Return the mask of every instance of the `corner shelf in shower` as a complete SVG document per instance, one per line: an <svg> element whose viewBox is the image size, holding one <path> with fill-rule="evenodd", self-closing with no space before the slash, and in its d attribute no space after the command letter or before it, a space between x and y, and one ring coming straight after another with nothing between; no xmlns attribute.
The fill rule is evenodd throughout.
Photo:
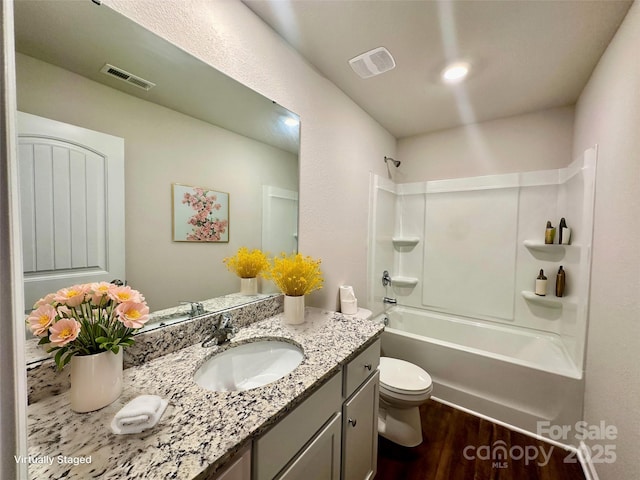
<svg viewBox="0 0 640 480"><path fill-rule="evenodd" d="M391 281L392 285L396 287L414 287L418 284L419 278L400 276L392 276Z"/></svg>
<svg viewBox="0 0 640 480"><path fill-rule="evenodd" d="M414 236L405 236L407 237L399 236L395 236L391 238L395 248L402 247L414 247L420 242L420 237Z"/></svg>
<svg viewBox="0 0 640 480"><path fill-rule="evenodd" d="M548 295L544 296L540 296L531 291L521 291L521 294L524 299L531 303L551 308L560 309L566 304L572 302L566 298L568 297L557 297Z"/></svg>

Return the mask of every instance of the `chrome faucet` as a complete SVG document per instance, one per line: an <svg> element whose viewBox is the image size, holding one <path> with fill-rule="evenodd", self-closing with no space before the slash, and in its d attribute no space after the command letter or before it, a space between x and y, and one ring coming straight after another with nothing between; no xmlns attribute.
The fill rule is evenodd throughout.
<svg viewBox="0 0 640 480"><path fill-rule="evenodd" d="M221 345L229 341L235 334L237 330L232 324L232 318L227 314L223 314L214 324L213 331L210 336L203 341L202 346L206 348L212 346Z"/></svg>
<svg viewBox="0 0 640 480"><path fill-rule="evenodd" d="M180 302L180 305L190 305L190 311L189 313L190 317L195 317L201 315L203 315L205 312L203 304L200 302L182 301L184 302Z"/></svg>
<svg viewBox="0 0 640 480"><path fill-rule="evenodd" d="M397 299L388 297L385 296L383 299L383 303L387 304L391 304L393 305L397 304Z"/></svg>

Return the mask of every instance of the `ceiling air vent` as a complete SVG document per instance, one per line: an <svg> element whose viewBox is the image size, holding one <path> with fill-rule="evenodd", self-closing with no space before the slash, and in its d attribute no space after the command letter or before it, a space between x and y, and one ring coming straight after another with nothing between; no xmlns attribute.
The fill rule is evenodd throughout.
<svg viewBox="0 0 640 480"><path fill-rule="evenodd" d="M100 71L105 74L126 82L137 87L149 91L155 84L142 78L132 74L122 69L106 63Z"/></svg>
<svg viewBox="0 0 640 480"><path fill-rule="evenodd" d="M395 62L389 51L383 47L378 47L378 48L371 50L349 60L349 63L354 71L362 78L367 78L386 72L396 67Z"/></svg>

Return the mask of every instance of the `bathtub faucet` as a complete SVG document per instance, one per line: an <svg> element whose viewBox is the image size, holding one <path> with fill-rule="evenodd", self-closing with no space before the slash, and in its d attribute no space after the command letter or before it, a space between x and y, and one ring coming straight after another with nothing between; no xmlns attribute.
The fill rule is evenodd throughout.
<svg viewBox="0 0 640 480"><path fill-rule="evenodd" d="M383 299L383 303L387 304L391 304L393 305L397 304L397 300L395 298L385 297Z"/></svg>

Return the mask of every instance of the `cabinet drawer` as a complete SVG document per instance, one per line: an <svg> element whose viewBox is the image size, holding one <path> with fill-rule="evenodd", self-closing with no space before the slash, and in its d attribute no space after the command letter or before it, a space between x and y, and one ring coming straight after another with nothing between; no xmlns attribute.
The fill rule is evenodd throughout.
<svg viewBox="0 0 640 480"><path fill-rule="evenodd" d="M344 382L343 389L343 397L348 398L374 371L378 368L380 355L380 338L375 343L370 346L345 366Z"/></svg>
<svg viewBox="0 0 640 480"><path fill-rule="evenodd" d="M253 455L254 453L253 474L254 480L272 480L298 452L335 413L341 411L342 400L341 396L342 374L338 373L324 385L290 413L263 436L254 442Z"/></svg>

